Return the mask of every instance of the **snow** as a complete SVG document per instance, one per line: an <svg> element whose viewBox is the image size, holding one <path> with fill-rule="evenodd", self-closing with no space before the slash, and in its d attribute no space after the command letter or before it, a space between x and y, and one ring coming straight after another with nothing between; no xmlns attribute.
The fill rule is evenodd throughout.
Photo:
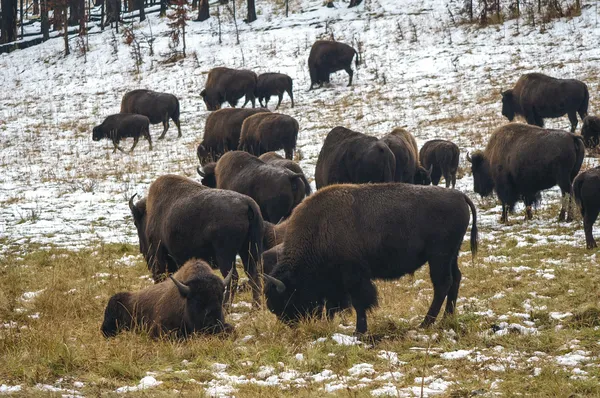
<svg viewBox="0 0 600 398"><path fill-rule="evenodd" d="M45 291L45 289L40 289L42 290L30 292L26 292L22 294L21 299L22 301L27 302L34 300L35 298Z"/></svg>
<svg viewBox="0 0 600 398"><path fill-rule="evenodd" d="M456 350L458 351L447 352L440 354L440 358L448 360L453 360L466 358L469 354L471 354L472 350Z"/></svg>
<svg viewBox="0 0 600 398"><path fill-rule="evenodd" d="M354 336L349 336L344 334L336 333L334 334L333 334L331 338L337 343L341 345L345 345L347 346L354 345L358 345L362 344L362 342L358 340L358 338Z"/></svg>
<svg viewBox="0 0 600 398"><path fill-rule="evenodd" d="M21 391L22 387L21 385L17 385L11 386L5 384L1 384L3 385L0 385L0 394L8 394Z"/></svg>
<svg viewBox="0 0 600 398"><path fill-rule="evenodd" d="M348 368L348 374L352 376L357 377L365 375L371 375L375 373L375 371L372 364L364 363L359 363L361 364L357 364L353 365L349 370Z"/></svg>
<svg viewBox="0 0 600 398"><path fill-rule="evenodd" d="M589 356L588 358L589 353L581 350L576 351L559 356L555 357L555 360L559 365L573 367L580 365L583 362L589 361Z"/></svg>
<svg viewBox="0 0 600 398"><path fill-rule="evenodd" d="M152 376L146 376L142 378L137 386L130 386L120 387L116 389L116 393L124 393L133 392L143 390L145 390L159 385L163 383Z"/></svg>

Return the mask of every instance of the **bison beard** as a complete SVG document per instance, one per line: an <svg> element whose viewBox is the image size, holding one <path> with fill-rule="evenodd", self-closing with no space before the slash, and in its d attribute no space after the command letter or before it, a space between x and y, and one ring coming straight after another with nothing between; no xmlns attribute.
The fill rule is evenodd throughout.
<svg viewBox="0 0 600 398"><path fill-rule="evenodd" d="M292 323L325 307L331 310L352 305L357 313L356 333L365 333L367 329L366 312L377 305L377 292L372 279L392 280L414 272L428 261L434 290L433 301L421 326L426 327L434 322L446 298L445 315L454 313L461 278L457 258L472 213L471 250L474 256L477 249L477 231L476 210L470 199L461 192L435 187L425 187L396 183L392 184L336 185L320 190L297 207L290 218L283 246L277 249L278 259L273 271L266 279L265 292L268 308L282 321Z"/></svg>

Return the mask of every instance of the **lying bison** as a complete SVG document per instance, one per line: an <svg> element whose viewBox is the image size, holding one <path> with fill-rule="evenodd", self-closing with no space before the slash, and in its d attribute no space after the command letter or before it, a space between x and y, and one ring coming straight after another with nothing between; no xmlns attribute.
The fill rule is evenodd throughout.
<svg viewBox="0 0 600 398"><path fill-rule="evenodd" d="M302 174L301 178L304 184L305 190L306 197L312 193L312 189L309 182L308 182L300 165L292 160L286 159L274 152L267 152L259 157L263 162L277 166L286 168L297 174Z"/></svg>
<svg viewBox="0 0 600 398"><path fill-rule="evenodd" d="M573 195L582 215L584 223L584 229L586 240L586 247L590 249L598 247L593 237L593 226L600 212L600 167L596 167L585 171L577 176L573 183Z"/></svg>
<svg viewBox="0 0 600 398"><path fill-rule="evenodd" d="M247 70L239 70L222 67L216 67L209 71L205 87L200 93L208 110L212 111L220 109L223 102L228 102L231 107L235 107L240 98L245 97L244 107L248 102L252 101L252 107L255 108L255 93L257 82L257 76L254 72Z"/></svg>
<svg viewBox="0 0 600 398"><path fill-rule="evenodd" d="M149 118L151 124L163 123L163 131L158 139L163 139L169 127L169 118L176 124L178 131L178 137L182 137L180 125L180 108L179 101L176 96L167 93L163 93L142 89L138 89L127 92L123 97L121 104L121 113L133 113L143 115Z"/></svg>
<svg viewBox="0 0 600 398"><path fill-rule="evenodd" d="M394 155L396 163L395 181L421 185L429 185L431 170L427 170L420 165L418 148L415 138L407 131L401 128L395 128L392 132L388 134L381 139L390 149Z"/></svg>
<svg viewBox="0 0 600 398"><path fill-rule="evenodd" d="M250 116L243 121L238 149L246 151L256 156L259 156L267 152L282 149L284 149L286 159L293 159L293 155L296 145L299 128L298 122L291 116L275 113L265 113L264 112Z"/></svg>
<svg viewBox="0 0 600 398"><path fill-rule="evenodd" d="M536 125L540 127L544 126L543 118L557 118L567 114L571 124L571 132L575 132L578 123L577 112L582 119L587 115L589 99L588 87L583 82L573 79L556 79L540 73L532 73L521 76L513 88L502 93L502 114L512 122L516 114L523 116L528 124Z"/></svg>
<svg viewBox="0 0 600 398"><path fill-rule="evenodd" d="M110 139L113 143L114 147L113 154L117 149L124 153L124 151L119 145L120 140L130 137L135 139L130 151L131 153L136 146L141 135L149 141L149 149L152 150L152 142L149 130L150 120L145 116L136 114L124 113L109 115L101 124L93 128L93 133L92 137L93 141L98 141L103 138Z"/></svg>
<svg viewBox="0 0 600 398"><path fill-rule="evenodd" d="M240 151L231 151L223 155L217 163L209 163L202 170L198 168L198 173L203 177L202 184L212 187L235 191L248 196L255 200L259 206L264 220L271 222L278 222L283 218L288 217L292 210L305 198L305 188L302 180L303 174L294 173L287 169L269 164L246 152Z"/></svg>
<svg viewBox="0 0 600 398"><path fill-rule="evenodd" d="M532 207L538 200L540 191L559 185L563 198L558 221L564 221L566 212L565 199L568 199L568 221L572 219L571 202L571 183L579 171L584 157L584 145L581 137L561 130L550 130L519 123L510 123L499 128L494 131L484 151L474 152L472 156L467 155L467 160L471 162L474 182L474 191L483 197L488 196L495 190L503 206L501 222L506 223L508 219L508 210L512 211L517 201L523 199L526 207L526 219L532 219Z"/></svg>
<svg viewBox="0 0 600 398"><path fill-rule="evenodd" d="M586 116L583 120L583 124L581 134L583 137L585 145L589 148L593 148L597 146L600 142L600 117L592 116Z"/></svg>
<svg viewBox="0 0 600 398"><path fill-rule="evenodd" d="M359 56L355 49L348 45L343 43L333 41L319 40L314 43L311 49L308 60L308 64L311 82L310 91L316 83L320 89L324 83L330 83L330 74L344 69L349 74L349 81L348 86L352 85L353 71L351 66L353 57L356 55L355 63L357 67L360 63Z"/></svg>
<svg viewBox="0 0 600 398"><path fill-rule="evenodd" d="M225 108L212 113L206 118L203 140L199 145L197 149L197 155L202 166L210 162L216 162L226 151L235 150L238 148L242 126L245 119L258 113L269 112L269 110L264 108L245 109Z"/></svg>
<svg viewBox="0 0 600 398"><path fill-rule="evenodd" d="M165 272L174 273L179 266L192 258L200 258L216 263L223 276L233 271L231 295L236 291L238 276L235 264L236 254L240 256L253 287L254 301L258 303L260 292L258 287L257 262L262 253L262 246L264 226L259 206L251 198L231 191L209 189L190 179L175 175L164 175L154 180L149 189L148 196L134 204L132 196L129 204L137 230L140 244L140 251L144 256L155 281L161 280ZM229 294L225 300L229 303Z"/></svg>
<svg viewBox="0 0 600 398"><path fill-rule="evenodd" d="M437 186L443 175L447 189L451 185L454 190L456 183L456 176L458 169L460 151L457 145L447 140L435 139L425 143L419 153L420 161L423 167L431 169L431 180L433 184Z"/></svg>
<svg viewBox="0 0 600 398"><path fill-rule="evenodd" d="M454 313L461 277L457 259L471 215L473 219L470 239L473 256L477 249L477 231L476 210L470 199L461 192L435 187L425 187L399 183L389 184L341 185L331 186L317 192L297 207L291 216L279 260L267 280L265 291L268 308L281 320L292 323L321 309L325 302L337 303L340 308L351 303L357 314L356 333L365 333L367 329L367 311L377 305L377 291L372 279L392 280L414 272L428 261L434 290L432 303L421 326L428 326L434 322L446 298L445 315Z"/></svg>
<svg viewBox="0 0 600 398"><path fill-rule="evenodd" d="M200 260L192 259L184 264L174 275L170 275L171 279L155 284L135 293L127 292L118 293L111 297L105 310L104 319L101 330L105 337L111 337L123 330L138 328L144 328L155 338L167 334L173 337L184 338L196 332L213 333L225 331L230 331L234 328L225 322L222 307L224 292L231 278L231 272L224 281L214 275L209 265Z"/></svg>
<svg viewBox="0 0 600 398"><path fill-rule="evenodd" d="M283 99L283 94L287 92L291 100L291 107L294 108L293 89L293 83L292 78L287 75L279 73L265 73L258 75L256 93L256 97L257 97L262 108L263 104L262 100L265 100L264 107L268 107L268 103L271 96L278 96L278 103L275 109L278 109Z"/></svg>
<svg viewBox="0 0 600 398"><path fill-rule="evenodd" d="M315 172L316 187L319 189L328 185L340 183L353 183L358 184L362 183L393 182L395 177L396 163L394 155L386 143L373 137L338 126L333 129L328 133L318 157Z"/></svg>

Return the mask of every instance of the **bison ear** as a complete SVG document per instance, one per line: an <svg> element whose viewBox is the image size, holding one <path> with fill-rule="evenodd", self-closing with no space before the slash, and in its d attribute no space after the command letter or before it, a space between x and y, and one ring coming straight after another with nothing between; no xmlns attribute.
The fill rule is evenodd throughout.
<svg viewBox="0 0 600 398"><path fill-rule="evenodd" d="M504 98L508 98L512 97L512 90L507 90L503 92L501 92L502 97Z"/></svg>
<svg viewBox="0 0 600 398"><path fill-rule="evenodd" d="M189 295L191 290L188 286L179 281L174 278L172 274L169 276L177 288L180 294L183 298L188 298Z"/></svg>

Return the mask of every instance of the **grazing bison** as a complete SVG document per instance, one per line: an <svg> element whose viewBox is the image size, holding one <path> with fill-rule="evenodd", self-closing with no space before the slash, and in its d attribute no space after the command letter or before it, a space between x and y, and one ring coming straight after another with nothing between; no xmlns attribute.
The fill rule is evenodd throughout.
<svg viewBox="0 0 600 398"><path fill-rule="evenodd" d="M318 157L315 172L316 187L319 189L328 185L340 183L352 183L359 184L364 183L393 182L395 177L396 163L394 155L388 146L382 140L338 126L334 128L328 133Z"/></svg>
<svg viewBox="0 0 600 398"><path fill-rule="evenodd" d="M577 118L577 112L583 121L588 111L589 95L587 86L583 82L573 79L556 79L540 73L532 73L521 76L513 88L502 93L502 114L512 122L516 114L523 116L528 124L536 125L540 127L544 126L543 118L557 118L567 114L571 124L571 132L575 132L578 123Z"/></svg>
<svg viewBox="0 0 600 398"><path fill-rule="evenodd" d="M421 185L429 185L431 170L427 170L420 165L419 160L419 154L416 141L412 135L407 131L401 128L395 128L392 132L383 137L382 140L390 149L394 155L396 163L395 181Z"/></svg>
<svg viewBox="0 0 600 398"><path fill-rule="evenodd" d="M269 112L269 110L264 108L247 109L225 108L212 113L206 118L203 140L199 145L197 149L197 155L202 166L210 162L216 162L226 151L235 150L238 148L242 126L245 119L250 116L263 112Z"/></svg>
<svg viewBox="0 0 600 398"><path fill-rule="evenodd" d="M288 225L288 220L283 220L276 224L271 223L265 221L264 226L264 235L263 246L264 250L270 249L282 243L283 242Z"/></svg>
<svg viewBox="0 0 600 398"><path fill-rule="evenodd" d="M311 49L308 60L308 64L311 82L310 91L316 83L320 89L324 82L329 83L330 79L330 74L344 69L349 74L349 81L348 86L352 85L353 71L351 67L353 58L356 53L356 59L355 61L357 68L360 63L359 56L355 49L348 45L343 43L333 41L319 40L314 43Z"/></svg>
<svg viewBox="0 0 600 398"><path fill-rule="evenodd" d="M254 299L257 304L260 293L258 286L257 267L256 261L261 257L264 226L259 207L251 198L231 191L209 189L190 179L175 175L163 175L151 184L147 197L134 204L132 196L129 204L137 230L140 244L140 251L144 256L155 281L161 280L165 272L174 273L181 264L192 258L201 258L216 264L224 276L233 271L231 295L236 291L238 276L235 265L236 253L240 256L254 289ZM229 303L229 294L225 300Z"/></svg>
<svg viewBox="0 0 600 398"><path fill-rule="evenodd" d="M257 84L257 74L248 70L239 70L222 67L216 67L209 71L205 87L200 93L208 110L213 111L221 108L222 103L227 102L234 108L240 98L245 97L245 101L243 107L250 101L252 102L252 107L255 108L255 92Z"/></svg>
<svg viewBox="0 0 600 398"><path fill-rule="evenodd" d="M256 92L256 97L257 97L262 108L264 98L265 102L264 106L267 107L271 96L278 96L278 103L275 109L278 109L282 101L284 92L287 92L291 100L291 107L294 108L293 89L293 79L287 75L279 73L263 73L258 76Z"/></svg>
<svg viewBox="0 0 600 398"><path fill-rule="evenodd" d="M121 152L125 152L119 145L120 140L130 137L134 138L134 142L130 150L131 153L136 146L141 135L149 141L149 149L152 150L152 142L149 130L150 120L145 116L136 114L124 113L110 115L99 125L93 128L93 133L92 137L93 141L98 141L103 138L112 140L114 147L113 154L118 148Z"/></svg>
<svg viewBox="0 0 600 398"><path fill-rule="evenodd" d="M589 148L593 148L597 146L600 142L600 117L592 116L586 116L583 120L583 124L581 134L583 137L585 145Z"/></svg>
<svg viewBox="0 0 600 398"><path fill-rule="evenodd" d="M158 139L163 139L169 127L169 118L176 124L178 131L178 137L182 137L180 125L180 108L179 101L176 96L167 93L163 93L142 89L138 89L127 92L123 97L121 104L121 113L134 113L143 115L149 118L151 124L163 123L163 131Z"/></svg>
<svg viewBox="0 0 600 398"><path fill-rule="evenodd" d="M304 175L301 177L305 187L305 196L311 195L312 191L310 184L306 178L302 169L299 164L292 160L286 159L274 152L267 152L258 158L266 163L281 167L287 168L288 169L295 173Z"/></svg>
<svg viewBox="0 0 600 398"><path fill-rule="evenodd" d="M164 334L169 334L174 337L185 338L196 332L213 333L225 331L230 331L234 328L225 322L222 307L224 292L231 278L231 272L224 281L214 275L209 265L200 260L190 259L168 280L150 286L138 292L123 292L113 295L110 299L105 310L104 319L101 330L105 337L111 337L123 330L133 329L137 327L146 328L151 336L158 337Z"/></svg>
<svg viewBox="0 0 600 398"><path fill-rule="evenodd" d="M562 205L558 221L564 221L566 212L565 199L568 199L568 221L572 219L571 203L571 183L579 171L584 157L584 146L581 137L561 130L551 130L520 123L509 123L494 131L484 151L474 152L472 156L467 155L467 160L471 162L474 181L474 191L483 197L488 196L495 190L503 208L501 222L506 223L508 219L508 210L512 211L517 201L523 199L526 207L526 219L532 219L532 206L539 200L539 192L559 184L562 194Z"/></svg>
<svg viewBox="0 0 600 398"><path fill-rule="evenodd" d="M447 140L435 139L425 143L419 153L420 163L427 169L428 167L431 171L431 178L433 185L438 185L442 175L444 177L447 189L452 183L452 188L455 189L456 180L456 176L458 169L460 151L457 145Z"/></svg>
<svg viewBox="0 0 600 398"><path fill-rule="evenodd" d="M277 263L279 259L283 254L283 244L278 244L280 245L275 246L270 249L263 252L262 259L263 270L264 274L270 274L274 268Z"/></svg>
<svg viewBox="0 0 600 398"><path fill-rule="evenodd" d="M224 154L216 164L212 163L205 166L202 170L198 169L198 173L203 177L202 182L206 186L235 191L247 195L256 201L261 210L264 220L271 222L277 222L288 216L295 207L304 199L305 189L302 179L303 174L294 173L287 169L269 164L246 152L240 151L231 151Z"/></svg>
<svg viewBox="0 0 600 398"><path fill-rule="evenodd" d="M299 128L298 122L293 118L286 115L275 113L258 113L245 119L242 126L238 150L246 151L256 156L259 156L267 152L282 149L284 149L286 159L293 159L293 153L296 145Z"/></svg>
<svg viewBox="0 0 600 398"><path fill-rule="evenodd" d="M586 240L586 247L590 249L598 247L593 237L593 226L597 218L600 211L600 167L596 167L585 171L577 176L573 183L573 194L576 202L581 212L584 222L584 228Z"/></svg>
<svg viewBox="0 0 600 398"><path fill-rule="evenodd" d="M434 290L432 303L421 326L428 326L434 322L446 297L445 314L454 313L461 277L457 260L460 248L472 214L473 221L470 239L473 256L477 248L477 231L476 210L470 199L460 191L398 183L393 184L337 185L320 190L297 207L290 218L281 255L271 274L266 277L265 293L269 310L277 315L280 320L293 323L305 315L321 310L325 301L342 307L351 303L357 314L356 333L365 333L367 329L366 311L377 305L377 291L372 279L392 280L414 272L428 261Z"/></svg>

